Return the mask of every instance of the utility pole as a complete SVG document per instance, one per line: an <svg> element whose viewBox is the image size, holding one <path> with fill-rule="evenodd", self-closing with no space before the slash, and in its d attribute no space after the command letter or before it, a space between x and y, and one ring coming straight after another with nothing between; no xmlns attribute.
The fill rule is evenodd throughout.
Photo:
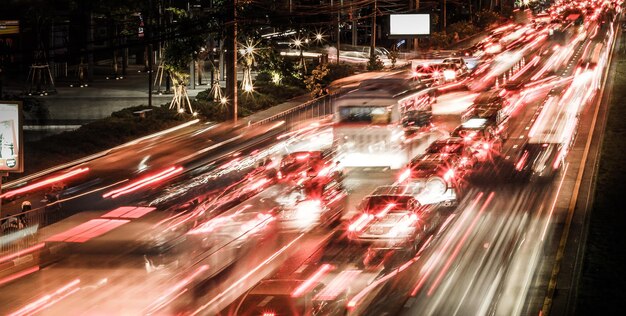
<svg viewBox="0 0 626 316"><path fill-rule="evenodd" d="M341 0L340 7L337 13L337 36L336 40L337 52L337 64L339 64L340 60L340 19L341 9L343 5L343 0Z"/></svg>
<svg viewBox="0 0 626 316"><path fill-rule="evenodd" d="M237 122L238 111L237 90L237 13L237 0L232 0L231 18L229 31L226 37L226 61L227 67L226 90L230 100L228 101L232 102L232 107L233 121Z"/></svg>
<svg viewBox="0 0 626 316"><path fill-rule="evenodd" d="M153 75L152 71L153 67L153 48L151 40L152 38L152 27L151 23L152 13L152 7L153 5L152 0L149 0L148 16L145 23L146 27L145 33L145 37L148 43L148 95L149 93L148 100L148 106L152 108L152 85Z"/></svg>
<svg viewBox="0 0 626 316"><path fill-rule="evenodd" d="M374 6L372 18L372 25L371 38L370 57L373 61L375 55L376 37L376 28L377 4L377 0L374 0Z"/></svg>
<svg viewBox="0 0 626 316"><path fill-rule="evenodd" d="M447 4L446 0L443 0L443 27L442 31L445 31L447 26Z"/></svg>
<svg viewBox="0 0 626 316"><path fill-rule="evenodd" d="M351 0L351 8L350 7L352 18L352 45L355 46L356 46L358 41L357 40L358 34L357 27L356 10L355 10L353 5L352 4L354 1L355 0Z"/></svg>
<svg viewBox="0 0 626 316"><path fill-rule="evenodd" d="M411 0L410 5L410 10L416 13L418 13L419 9L420 0L415 0L415 2L414 2ZM417 52L419 49L419 42L417 37L416 36L413 40L413 49Z"/></svg>

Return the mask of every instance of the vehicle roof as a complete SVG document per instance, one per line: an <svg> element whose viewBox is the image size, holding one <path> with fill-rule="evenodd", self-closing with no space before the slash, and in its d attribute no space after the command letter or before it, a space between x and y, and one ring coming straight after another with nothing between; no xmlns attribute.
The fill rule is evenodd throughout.
<svg viewBox="0 0 626 316"><path fill-rule="evenodd" d="M491 90L493 91L488 91L480 94L474 101L474 104L480 104L491 103L496 102L502 100L502 97L499 95L500 91L498 90Z"/></svg>
<svg viewBox="0 0 626 316"><path fill-rule="evenodd" d="M386 186L381 186L375 189L369 196L413 196L414 194L415 187L410 185L390 185Z"/></svg>
<svg viewBox="0 0 626 316"><path fill-rule="evenodd" d="M450 58L446 58L442 61L445 63L447 61L463 61L463 58L459 57L448 57Z"/></svg>
<svg viewBox="0 0 626 316"><path fill-rule="evenodd" d="M262 281L249 292L249 294L254 295L289 295L299 286L304 282L304 280L292 279L272 279Z"/></svg>
<svg viewBox="0 0 626 316"><path fill-rule="evenodd" d="M463 139L460 137L449 137L449 138L437 140L432 143L431 146L434 145L438 145L457 144L461 144L461 145L465 144Z"/></svg>
<svg viewBox="0 0 626 316"><path fill-rule="evenodd" d="M487 124L488 123L486 118L478 117L473 117L475 118L471 118L459 126L460 127L464 129L480 129L484 128Z"/></svg>

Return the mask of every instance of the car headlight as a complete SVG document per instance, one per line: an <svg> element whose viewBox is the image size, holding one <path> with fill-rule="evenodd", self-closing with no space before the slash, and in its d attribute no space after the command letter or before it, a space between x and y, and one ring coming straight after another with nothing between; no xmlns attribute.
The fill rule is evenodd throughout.
<svg viewBox="0 0 626 316"><path fill-rule="evenodd" d="M447 185L445 181L441 178L437 177L435 177L428 180L425 187L427 192L434 195L441 195L445 193L447 189Z"/></svg>
<svg viewBox="0 0 626 316"><path fill-rule="evenodd" d="M448 80L454 80L456 77L456 72L453 70L444 70L443 74L445 79Z"/></svg>

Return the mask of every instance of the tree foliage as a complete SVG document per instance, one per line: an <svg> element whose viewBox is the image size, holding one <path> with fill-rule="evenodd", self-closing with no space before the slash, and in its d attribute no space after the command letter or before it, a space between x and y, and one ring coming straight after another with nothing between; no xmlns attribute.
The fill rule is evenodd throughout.
<svg viewBox="0 0 626 316"><path fill-rule="evenodd" d="M327 77L330 71L330 70L326 64L319 64L316 68L312 70L310 75L305 77L305 83L307 88L311 93L312 97L317 97L321 96L325 94L324 84Z"/></svg>
<svg viewBox="0 0 626 316"><path fill-rule="evenodd" d="M500 18L500 16L496 12L488 10L482 10L478 12L477 11L475 21L477 27L481 29L484 29L488 27L497 22Z"/></svg>
<svg viewBox="0 0 626 316"><path fill-rule="evenodd" d="M377 55L373 54L374 55L370 55L370 57L367 63L367 70L372 71L376 71L381 70L384 68L384 64Z"/></svg>
<svg viewBox="0 0 626 316"><path fill-rule="evenodd" d="M202 31L192 18L190 18L186 11L169 7L167 10L175 15L177 19L175 26L175 30L176 36L166 44L163 58L164 68L172 74L175 84L185 84L188 78L188 74L189 64L196 59L201 48L205 43L205 39Z"/></svg>

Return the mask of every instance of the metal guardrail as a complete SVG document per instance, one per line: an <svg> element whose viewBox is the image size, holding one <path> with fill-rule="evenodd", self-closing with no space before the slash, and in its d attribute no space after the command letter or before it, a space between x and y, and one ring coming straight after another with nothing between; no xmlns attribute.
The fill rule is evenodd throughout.
<svg viewBox="0 0 626 316"><path fill-rule="evenodd" d="M287 123L296 123L302 121L321 117L329 115L333 113L333 101L337 98L338 94L334 94L332 95L326 95L304 103L282 112L255 122L250 124L249 126L261 126L269 123L273 123L279 121L284 121Z"/></svg>

